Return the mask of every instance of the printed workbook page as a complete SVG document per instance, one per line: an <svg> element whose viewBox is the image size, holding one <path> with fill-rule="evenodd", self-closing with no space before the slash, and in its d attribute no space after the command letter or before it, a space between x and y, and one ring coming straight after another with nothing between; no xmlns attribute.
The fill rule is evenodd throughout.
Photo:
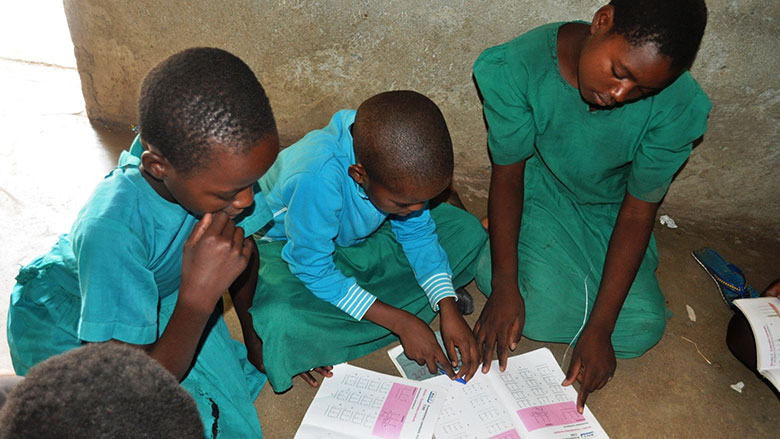
<svg viewBox="0 0 780 439"><path fill-rule="evenodd" d="M565 376L549 349L543 348L528 353L510 357L505 373L499 372L498 362L494 361L488 374L484 375L479 372L465 385L451 381L442 376L429 380L441 385L448 385L449 396L438 422L435 433L436 439L548 439L580 438L607 439L607 435L588 408L580 415L576 410L577 392L570 386L566 387L560 386Z"/></svg>
<svg viewBox="0 0 780 439"><path fill-rule="evenodd" d="M780 299L776 297L761 297L746 299L738 299L733 302L743 313L749 322L755 338L757 353L757 366L760 372L771 381L776 388L780 389Z"/></svg>
<svg viewBox="0 0 780 439"><path fill-rule="evenodd" d="M428 439L432 437L435 426L446 397L446 390L431 382L418 382L375 372L346 364L334 366L332 377L324 379L296 434L294 439L356 439L377 438L408 439Z"/></svg>
<svg viewBox="0 0 780 439"><path fill-rule="evenodd" d="M434 378L438 383L449 387L448 396L440 415L434 436L438 439L507 438L517 438L517 429L513 418L493 387L489 376L479 372L466 384L452 382L447 376L439 376Z"/></svg>

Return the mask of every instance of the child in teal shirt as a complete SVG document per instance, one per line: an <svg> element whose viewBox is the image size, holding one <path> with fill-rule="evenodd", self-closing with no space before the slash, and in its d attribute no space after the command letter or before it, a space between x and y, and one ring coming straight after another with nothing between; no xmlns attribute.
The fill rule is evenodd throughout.
<svg viewBox="0 0 780 439"><path fill-rule="evenodd" d="M259 422L253 403L266 379L248 360L245 346L231 338L221 313L221 296L229 288L243 327L248 348L259 352L259 341L252 330L246 313L255 288L258 259L254 240L245 237L269 222L271 215L256 183L273 162L278 152L278 138L274 119L266 94L250 68L236 57L220 49L199 48L186 50L168 58L146 74L139 98L140 133L129 152L123 152L118 165L97 188L79 214L69 234L62 235L52 250L21 270L12 293L8 319L8 339L15 370L20 375L39 362L87 342L117 341L140 347L170 371L195 398L208 437L262 437Z"/></svg>

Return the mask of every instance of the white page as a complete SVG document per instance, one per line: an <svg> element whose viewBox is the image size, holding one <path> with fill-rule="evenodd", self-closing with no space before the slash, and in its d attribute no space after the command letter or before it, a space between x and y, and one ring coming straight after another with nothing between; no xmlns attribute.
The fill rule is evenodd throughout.
<svg viewBox="0 0 780 439"><path fill-rule="evenodd" d="M559 384L566 378L549 349L544 348L509 358L505 373L499 372L498 361L494 361L488 374L484 375L480 372L466 385L455 383L443 376L432 379L436 384L448 385L450 395L442 412L435 434L436 439L458 439L581 438L604 439L609 438L586 406L583 416L576 412L577 392L570 386L565 388ZM475 389L469 390L473 384Z"/></svg>
<svg viewBox="0 0 780 439"><path fill-rule="evenodd" d="M776 389L780 390L780 369L770 369L761 371L762 375L768 379L775 387Z"/></svg>
<svg viewBox="0 0 780 439"><path fill-rule="evenodd" d="M515 427L513 417L506 409L503 402L498 398L488 376L478 371L467 384L460 383L451 381L447 376L440 376L430 380L443 386L448 386L448 396L436 427L435 434L436 439L519 438L518 431Z"/></svg>
<svg viewBox="0 0 780 439"><path fill-rule="evenodd" d="M345 438L364 439L369 438L428 439L432 437L433 430L446 397L446 390L429 382L422 383L367 370L346 364L339 364L332 369L333 377L324 379L296 434L294 439L318 439Z"/></svg>
<svg viewBox="0 0 780 439"><path fill-rule="evenodd" d="M516 414L522 428L529 432L528 438L608 438L606 434L587 406L581 416L576 410L577 391L571 386L563 387L560 383L565 379L565 375L549 349L543 348L510 358L505 373L498 372L491 377L498 392L508 400L509 411ZM491 370L498 370L498 364L495 360Z"/></svg>
<svg viewBox="0 0 780 439"><path fill-rule="evenodd" d="M776 297L759 297L761 298L738 299L733 303L741 310L749 321L755 337L757 348L757 366L760 371L771 369L780 368L780 299Z"/></svg>

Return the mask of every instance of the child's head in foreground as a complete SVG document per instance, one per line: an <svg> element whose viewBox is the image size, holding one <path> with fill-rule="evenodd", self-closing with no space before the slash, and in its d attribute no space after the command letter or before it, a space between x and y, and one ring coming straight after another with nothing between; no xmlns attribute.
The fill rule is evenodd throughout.
<svg viewBox="0 0 780 439"><path fill-rule="evenodd" d="M206 213L223 211L233 218L252 204L252 185L261 177L274 161L279 150L277 130L270 104L263 88L250 68L237 57L223 50L214 48L194 48L182 51L166 59L151 70L143 81L139 101L139 114L140 138L145 150L142 156L142 169L146 178L160 195L199 216Z"/></svg>
<svg viewBox="0 0 780 439"><path fill-rule="evenodd" d="M31 368L23 381L12 390L0 413L0 439L45 438L188 438L203 438L203 426L194 400L170 373L143 351L123 344L109 342L87 345L51 358Z"/></svg>
<svg viewBox="0 0 780 439"><path fill-rule="evenodd" d="M352 133L357 164L349 167L349 174L362 187L373 204L382 211L389 214L405 215L423 208L426 202L441 193L450 185L453 171L453 155L451 139L443 116L438 107L429 98L413 91L392 91L379 94L368 99L359 106L352 129Z"/></svg>
<svg viewBox="0 0 780 439"><path fill-rule="evenodd" d="M597 11L590 26L591 36L581 47L578 69L579 88L582 96L589 103L604 107L610 107L626 101L633 101L660 91L672 82L686 69L692 65L701 42L707 19L707 9L703 0L614 0Z"/></svg>

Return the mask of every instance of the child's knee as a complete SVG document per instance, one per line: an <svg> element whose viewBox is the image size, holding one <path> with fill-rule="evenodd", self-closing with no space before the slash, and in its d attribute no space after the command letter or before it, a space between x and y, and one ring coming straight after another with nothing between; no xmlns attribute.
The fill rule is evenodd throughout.
<svg viewBox="0 0 780 439"><path fill-rule="evenodd" d="M485 243L488 239L488 234L486 229L482 225L479 219L471 214L467 214L463 220L464 236L468 241L468 248L475 249L475 251L481 251Z"/></svg>
<svg viewBox="0 0 780 439"><path fill-rule="evenodd" d="M629 327L625 327L617 328L612 338L614 350L617 358L634 358L643 355L660 341L664 333L666 321L665 310L662 312L650 312L638 319L633 319Z"/></svg>
<svg viewBox="0 0 780 439"><path fill-rule="evenodd" d="M481 224L478 218L466 211L448 204L441 204L431 211L431 215L437 227L437 234L441 240L457 239L460 245L466 248L480 248L487 238L487 233Z"/></svg>

